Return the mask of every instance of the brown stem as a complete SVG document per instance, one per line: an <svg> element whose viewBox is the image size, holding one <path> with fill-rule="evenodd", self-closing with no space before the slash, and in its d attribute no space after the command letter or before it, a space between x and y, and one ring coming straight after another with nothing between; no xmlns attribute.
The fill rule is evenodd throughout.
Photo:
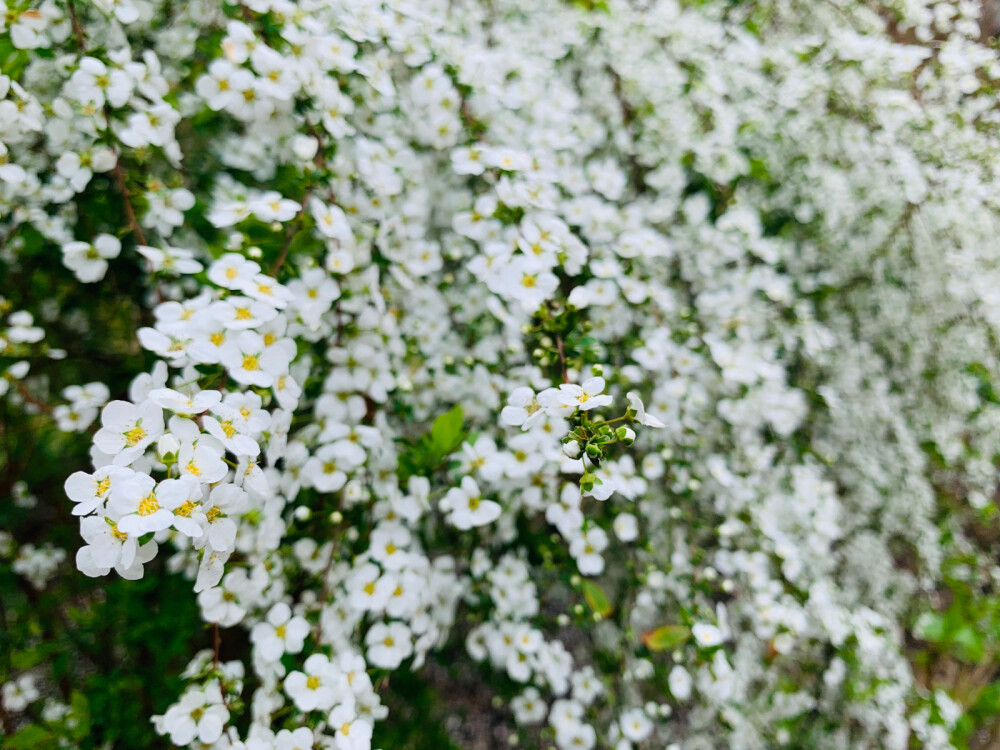
<svg viewBox="0 0 1000 750"><path fill-rule="evenodd" d="M285 262L296 232L295 231L296 226L300 226L307 210L308 202L313 187L309 187L304 194L300 210L294 221L288 227L286 239L280 252L279 256L272 269L271 274L272 278L277 278L278 273Z"/></svg>
<svg viewBox="0 0 1000 750"><path fill-rule="evenodd" d="M68 0L67 6L73 32L75 36L80 49L85 52L87 48L85 36L83 28L75 9L75 5L74 0Z"/></svg>
<svg viewBox="0 0 1000 750"><path fill-rule="evenodd" d="M218 668L221 644L221 637L218 622L212 624L213 630L213 670Z"/></svg>
<svg viewBox="0 0 1000 750"><path fill-rule="evenodd" d="M34 396L22 382L18 380L17 385L17 389L22 398L27 402L35 406L44 412L50 414L54 411L54 407Z"/></svg>
<svg viewBox="0 0 1000 750"><path fill-rule="evenodd" d="M561 367L562 368L563 382L568 384L570 381L568 375L566 360L563 343L561 336L556 337L557 352Z"/></svg>
<svg viewBox="0 0 1000 750"><path fill-rule="evenodd" d="M144 234L137 220L131 201L131 194L126 184L124 172L119 159L116 163L114 168L113 173L117 187L123 198L126 217L129 227L134 234L139 243L143 245L147 244Z"/></svg>

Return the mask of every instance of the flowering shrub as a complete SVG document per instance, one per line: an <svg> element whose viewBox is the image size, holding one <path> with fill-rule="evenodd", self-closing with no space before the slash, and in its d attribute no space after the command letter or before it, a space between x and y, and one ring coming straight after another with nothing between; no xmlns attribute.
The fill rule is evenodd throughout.
<svg viewBox="0 0 1000 750"><path fill-rule="evenodd" d="M4 282L0 346L11 529L0 548L28 608L67 562L112 592L145 585L166 637L197 644L152 715L151 729L174 745L202 748L418 747L416 738L390 734L398 706L417 705L407 674L437 663L482 686L462 698L497 717L484 746L583 748L964 747L1000 707L1000 691L988 687L1000 628L994 559L1000 258L996 251L1000 59L981 28L979 2L856 2L350 0L0 2L0 269ZM79 691L53 697L84 674L52 662L42 633L23 628L34 650L2 664L2 727L14 748L99 742L96 707ZM32 518L71 523L79 541L41 535ZM20 426L45 439L43 467L32 466ZM972 677L942 682L939 665L978 665ZM29 478L55 476L65 491L35 494ZM208 638L175 613L196 604Z"/></svg>

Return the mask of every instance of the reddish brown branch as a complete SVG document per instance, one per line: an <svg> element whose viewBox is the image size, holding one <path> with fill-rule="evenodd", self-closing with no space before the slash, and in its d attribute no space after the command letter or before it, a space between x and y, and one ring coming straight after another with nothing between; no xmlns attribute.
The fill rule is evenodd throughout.
<svg viewBox="0 0 1000 750"><path fill-rule="evenodd" d="M136 237L140 244L145 245L147 244L144 234L137 220L131 201L131 193L127 186L124 173L119 159L116 163L113 172L117 187L123 198L126 217L129 227Z"/></svg>
<svg viewBox="0 0 1000 750"><path fill-rule="evenodd" d="M47 403L35 397L21 381L17 381L17 389L24 401L35 406L44 412L50 414L54 411L54 407Z"/></svg>
<svg viewBox="0 0 1000 750"><path fill-rule="evenodd" d="M68 0L67 6L73 32L81 51L85 52L87 48L85 34L82 25L76 12L74 0Z"/></svg>

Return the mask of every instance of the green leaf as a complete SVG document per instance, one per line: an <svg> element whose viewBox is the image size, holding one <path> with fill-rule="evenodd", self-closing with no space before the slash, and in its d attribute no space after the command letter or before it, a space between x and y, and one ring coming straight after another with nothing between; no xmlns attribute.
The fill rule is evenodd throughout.
<svg viewBox="0 0 1000 750"><path fill-rule="evenodd" d="M59 644L49 642L40 644L33 648L26 650L14 652L11 657L11 665L17 670L27 670L36 666L48 658L60 648Z"/></svg>
<svg viewBox="0 0 1000 750"><path fill-rule="evenodd" d="M446 456L458 448L461 443L463 435L462 429L463 421L463 413L460 405L456 405L452 409L436 418L431 428L430 435L431 445L436 453L441 456Z"/></svg>
<svg viewBox="0 0 1000 750"><path fill-rule="evenodd" d="M673 648L687 641L691 635L690 629L682 625L665 625L642 634L641 638L643 643L649 650L657 652Z"/></svg>
<svg viewBox="0 0 1000 750"><path fill-rule="evenodd" d="M952 636L952 640L958 651L961 657L971 662L976 663L982 660L985 651L981 637L971 625L965 624L956 631Z"/></svg>
<svg viewBox="0 0 1000 750"><path fill-rule="evenodd" d="M81 691L73 690L71 697L71 704L73 715L77 721L72 731L74 738L78 740L82 740L90 734L91 719L90 718L89 703L85 695Z"/></svg>
<svg viewBox="0 0 1000 750"><path fill-rule="evenodd" d="M918 619L914 627L914 634L919 638L926 641L939 643L945 640L946 636L946 629L945 618L940 614L933 612L925 612Z"/></svg>
<svg viewBox="0 0 1000 750"><path fill-rule="evenodd" d="M51 747L54 740L53 736L48 730L36 725L31 725L21 730L6 740L4 747L10 750L32 750L43 747Z"/></svg>
<svg viewBox="0 0 1000 750"><path fill-rule="evenodd" d="M595 613L605 616L609 615L612 611L612 606L605 593L601 587L592 581L584 580L582 586L584 597L587 603Z"/></svg>

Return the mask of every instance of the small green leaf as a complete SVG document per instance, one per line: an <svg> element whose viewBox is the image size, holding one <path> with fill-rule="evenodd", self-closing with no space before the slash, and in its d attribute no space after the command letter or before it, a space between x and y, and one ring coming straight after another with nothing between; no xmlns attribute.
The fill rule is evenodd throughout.
<svg viewBox="0 0 1000 750"><path fill-rule="evenodd" d="M71 706L76 723L72 731L75 739L82 740L90 734L90 730L91 720L88 701L85 695L81 691L73 690L71 697Z"/></svg>
<svg viewBox="0 0 1000 750"><path fill-rule="evenodd" d="M958 629L952 636L952 640L962 658L974 663L978 663L982 660L985 651L981 637L971 625L965 624Z"/></svg>
<svg viewBox="0 0 1000 750"><path fill-rule="evenodd" d="M7 739L4 746L9 750L34 750L37 748L53 746L54 738L48 730L36 725L31 725L26 727Z"/></svg>
<svg viewBox="0 0 1000 750"><path fill-rule="evenodd" d="M690 629L682 625L665 625L642 634L641 638L643 643L649 650L658 652L673 648L687 641L691 635Z"/></svg>
<svg viewBox="0 0 1000 750"><path fill-rule="evenodd" d="M599 585L589 580L583 580L582 586L584 597L587 603L595 613L605 616L609 615L612 611L612 606L605 593Z"/></svg>
<svg viewBox="0 0 1000 750"><path fill-rule="evenodd" d="M36 666L47 659L54 653L59 650L59 645L54 643L42 643L35 647L27 650L14 652L11 657L11 665L17 670L27 670Z"/></svg>
<svg viewBox="0 0 1000 750"><path fill-rule="evenodd" d="M452 409L436 418L431 428L430 434L431 444L435 452L441 456L446 456L458 448L462 440L463 411L460 405L456 405Z"/></svg>

